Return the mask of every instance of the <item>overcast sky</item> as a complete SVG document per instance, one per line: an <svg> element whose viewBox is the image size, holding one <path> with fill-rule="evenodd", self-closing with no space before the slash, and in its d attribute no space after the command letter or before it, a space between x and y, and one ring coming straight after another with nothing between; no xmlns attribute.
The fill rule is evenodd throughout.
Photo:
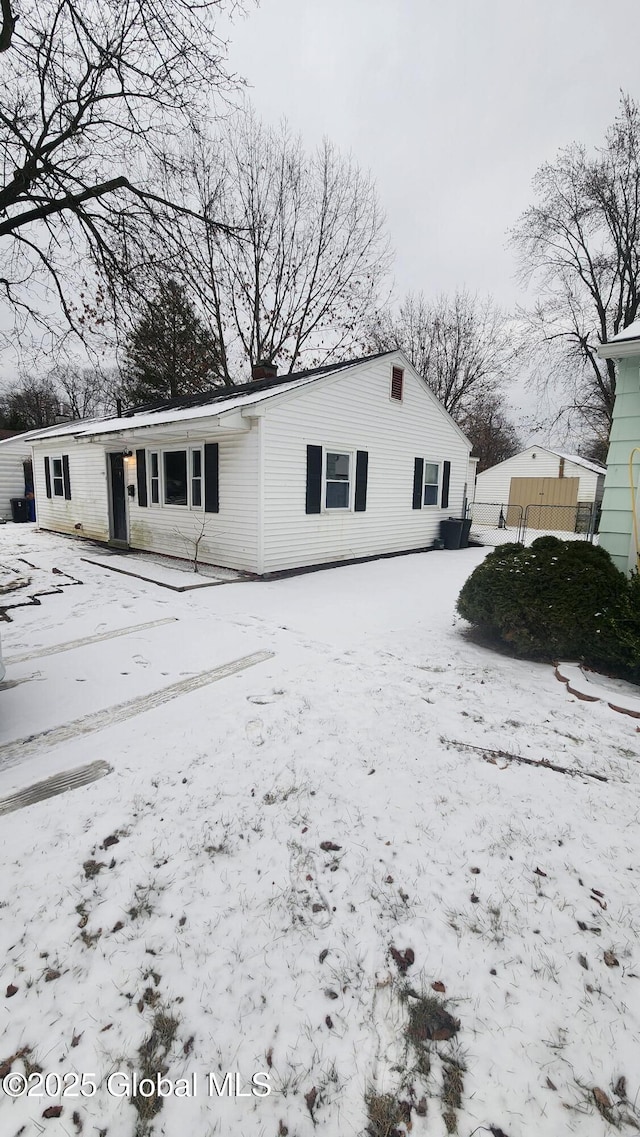
<svg viewBox="0 0 640 1137"><path fill-rule="evenodd" d="M229 62L251 85L250 96L261 117L273 124L284 116L311 147L326 135L374 174L395 252L394 274L398 292L422 288L429 295L464 284L509 306L524 296L514 280L515 260L506 245L506 231L532 199L531 180L538 166L574 139L596 146L616 113L621 88L640 98L640 5L637 0L480 0L261 0L260 7L233 25Z"/></svg>

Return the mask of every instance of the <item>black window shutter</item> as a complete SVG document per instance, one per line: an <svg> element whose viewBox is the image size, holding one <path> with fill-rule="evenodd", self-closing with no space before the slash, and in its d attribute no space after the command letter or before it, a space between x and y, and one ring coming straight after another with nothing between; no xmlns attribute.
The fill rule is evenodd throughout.
<svg viewBox="0 0 640 1137"><path fill-rule="evenodd" d="M148 503L147 492L146 463L146 453L145 449L136 449L136 468L138 505L142 507L147 507Z"/></svg>
<svg viewBox="0 0 640 1137"><path fill-rule="evenodd" d="M219 443L210 443L204 445L204 480L205 484L204 507L206 513L219 513Z"/></svg>
<svg viewBox="0 0 640 1137"><path fill-rule="evenodd" d="M422 509L422 504L424 467L424 460L421 458L414 458L413 502L413 509Z"/></svg>
<svg viewBox="0 0 640 1137"><path fill-rule="evenodd" d="M449 493L450 477L451 463L448 461L444 461L443 466L442 488L441 499L441 508L448 508L449 502Z"/></svg>
<svg viewBox="0 0 640 1137"><path fill-rule="evenodd" d="M51 499L52 496L51 482L50 465L50 461L49 457L45 457L44 460L45 482L46 488L46 496Z"/></svg>
<svg viewBox="0 0 640 1137"><path fill-rule="evenodd" d="M307 454L306 493L306 514L319 514L321 510L322 459L322 446L307 445Z"/></svg>
<svg viewBox="0 0 640 1137"><path fill-rule="evenodd" d="M63 485L64 489L64 496L66 500L70 500L71 498L70 476L69 471L69 460L68 455L63 455L62 458Z"/></svg>
<svg viewBox="0 0 640 1137"><path fill-rule="evenodd" d="M356 464L355 491L355 498L354 509L357 513L366 510L368 472L368 452L361 451L357 451Z"/></svg>

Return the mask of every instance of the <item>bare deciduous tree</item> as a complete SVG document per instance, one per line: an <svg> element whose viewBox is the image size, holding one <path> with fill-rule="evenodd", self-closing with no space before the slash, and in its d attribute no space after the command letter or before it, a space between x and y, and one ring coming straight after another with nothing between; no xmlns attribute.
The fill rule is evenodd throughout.
<svg viewBox="0 0 640 1137"><path fill-rule="evenodd" d="M45 378L33 376L28 377L7 387L0 395L0 422L4 428L21 431L54 425L60 413L60 395L52 389L51 383Z"/></svg>
<svg viewBox="0 0 640 1137"><path fill-rule="evenodd" d="M225 45L216 34L216 16L236 6L235 0L138 0L134 3L97 4L92 0L23 0L17 19L8 0L3 0L2 53L0 62L0 285L10 307L27 322L36 319L46 328L54 301L62 309L68 326L83 334L83 311L72 303L78 261L90 258L115 301L119 289L135 285L138 264L143 261L149 227L170 226L174 217L189 208L160 195L149 175L150 163L161 151L178 151L185 131L200 131L213 94L225 94L236 84L224 67Z"/></svg>
<svg viewBox="0 0 640 1137"><path fill-rule="evenodd" d="M442 295L430 302L421 294L409 294L402 303L397 314L389 313L381 317L371 334L370 342L376 351L400 347L452 416L459 421L479 397L491 394L508 378L509 368L515 356L513 338L506 318L490 299L482 300L464 290L458 290L451 296Z"/></svg>
<svg viewBox="0 0 640 1137"><path fill-rule="evenodd" d="M52 367L46 376L29 376L6 386L0 394L0 424L5 427L18 430L34 429L54 425L60 418L85 419L114 413L116 409L117 386L119 379L115 369L106 371L73 363L62 363Z"/></svg>
<svg viewBox="0 0 640 1137"><path fill-rule="evenodd" d="M94 367L82 367L75 364L62 364L51 370L48 376L52 389L59 393L60 401L66 415L72 419L86 419L115 414L117 406L117 401L120 379L116 368L104 370Z"/></svg>
<svg viewBox="0 0 640 1137"><path fill-rule="evenodd" d="M311 155L305 153L299 138L292 137L285 124L278 132L264 127L250 111L233 121L218 142L202 148L194 159L192 187L197 199L195 211L218 219L243 233L242 241L226 242L212 226L201 232L196 221L192 223L193 239L181 242L185 251L182 270L220 342L223 379L230 383L259 359L275 360L290 373L303 363L312 365L363 346L363 326L370 316L390 257L373 181L326 141Z"/></svg>
<svg viewBox="0 0 640 1137"><path fill-rule="evenodd" d="M532 311L523 314L532 348L547 348L542 365L543 383L560 388L568 400L563 410L579 418L594 438L608 434L615 394L615 366L613 360L598 360L597 347L637 319L640 308L640 107L632 98L623 94L618 115L606 134L604 145L591 156L581 144L572 144L537 172L533 185L536 202L524 212L511 236L520 259L522 279L538 288L538 299Z"/></svg>
<svg viewBox="0 0 640 1137"><path fill-rule="evenodd" d="M505 413L503 401L496 392L480 396L458 420L459 425L472 443L472 454L479 459L477 471L479 473L515 455L521 448L521 441L515 426Z"/></svg>

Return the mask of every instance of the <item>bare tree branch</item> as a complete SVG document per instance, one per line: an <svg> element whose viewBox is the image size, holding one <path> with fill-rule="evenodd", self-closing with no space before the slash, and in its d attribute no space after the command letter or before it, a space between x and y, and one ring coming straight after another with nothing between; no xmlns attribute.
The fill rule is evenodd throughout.
<svg viewBox="0 0 640 1137"><path fill-rule="evenodd" d="M212 208L218 221L243 237L231 242L212 229L205 235L196 221L190 239L181 239L183 276L210 324L217 329L226 376L261 358L276 360L285 371L323 362L340 350L362 350L364 328L372 316L389 262L388 245L373 183L350 159L343 158L328 141L310 156L285 125L278 131L268 130L249 112L244 119L234 119L216 143L200 145L193 156L189 193L198 202L197 210L210 217ZM178 193L167 189L173 199Z"/></svg>
<svg viewBox="0 0 640 1137"><path fill-rule="evenodd" d="M9 40L0 59L0 274L8 283L14 312L35 308L33 296L21 300L22 281L36 268L43 321L64 293L63 315L67 316L77 280L87 274L89 257L105 280L106 294L115 313L127 306L148 254L152 234L175 229L178 216L205 223L194 202L164 195L152 172L162 156L178 165L184 140L198 136L212 113L213 99L226 101L240 83L225 67L226 45L216 33L217 16L238 7L234 0L136 0L98 6L91 0L22 0L18 23L7 0L2 0L2 40ZM218 241L231 234L231 228L218 225ZM217 224L209 213L206 225Z"/></svg>
<svg viewBox="0 0 640 1137"><path fill-rule="evenodd" d="M536 287L539 296L532 310L521 313L533 358L537 361L542 385L564 392L566 415L577 414L596 440L608 431L614 404L616 376L614 361L598 359L597 347L637 319L640 311L640 106L628 96L622 95L618 116L607 132L604 144L592 157L577 143L560 152L555 162L544 165L533 180L536 203L526 210L510 237L519 256L521 280Z"/></svg>
<svg viewBox="0 0 640 1137"><path fill-rule="evenodd" d="M449 412L457 420L463 418L479 398L494 394L509 376L510 366L515 358L514 335L506 317L489 299L483 300L459 289L451 296L442 295L429 303L422 294L409 294L402 303L397 314L387 313L380 315L371 333L371 346L378 351L401 347L414 366Z"/></svg>
<svg viewBox="0 0 640 1137"><path fill-rule="evenodd" d="M13 34L16 22L16 18L13 14L11 4L11 0L1 0L0 5L0 12L2 16L2 24L0 28L0 53L6 51L10 48Z"/></svg>

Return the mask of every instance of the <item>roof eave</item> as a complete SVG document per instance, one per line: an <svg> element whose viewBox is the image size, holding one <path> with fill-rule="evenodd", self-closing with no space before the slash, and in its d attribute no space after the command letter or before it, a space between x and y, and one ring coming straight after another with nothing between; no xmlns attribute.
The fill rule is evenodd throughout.
<svg viewBox="0 0 640 1137"><path fill-rule="evenodd" d="M640 337L616 343L612 342L599 345L597 349L597 354L600 359L611 359L626 358L634 356L640 356Z"/></svg>

